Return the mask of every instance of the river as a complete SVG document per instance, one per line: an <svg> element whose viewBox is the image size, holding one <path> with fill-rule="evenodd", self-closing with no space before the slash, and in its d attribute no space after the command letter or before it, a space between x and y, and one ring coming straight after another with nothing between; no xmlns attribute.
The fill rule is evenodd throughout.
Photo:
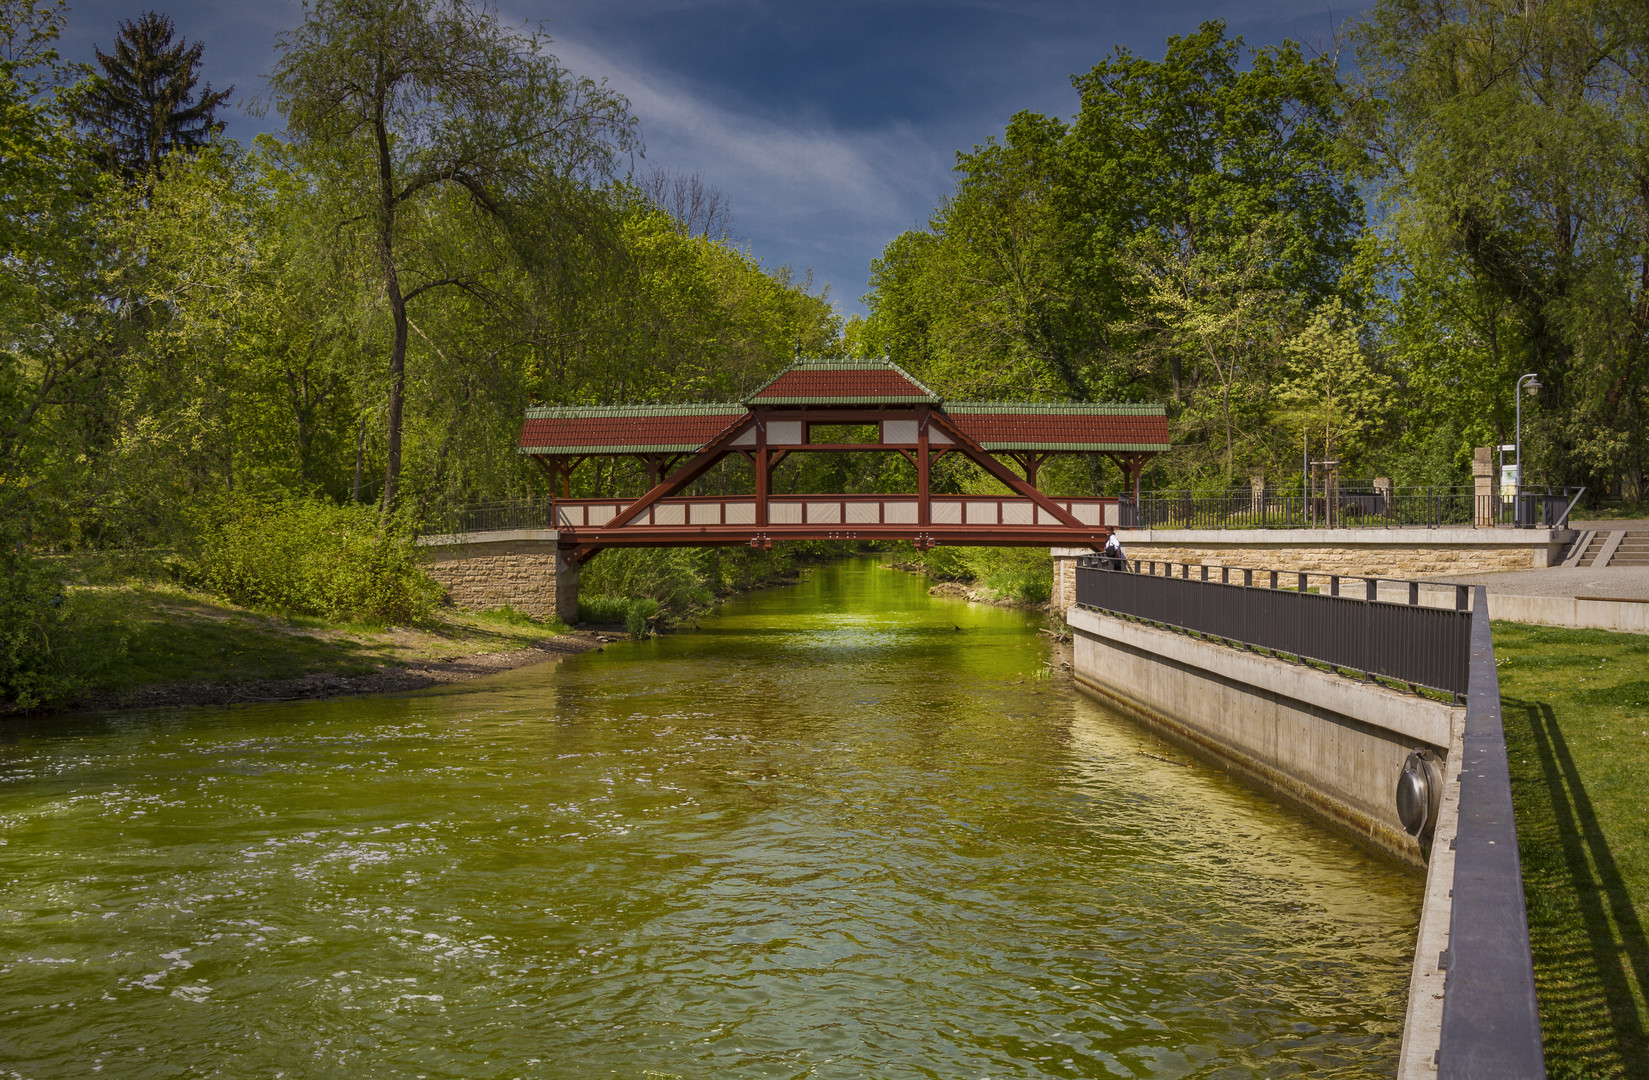
<svg viewBox="0 0 1649 1080"><path fill-rule="evenodd" d="M803 584L737 597L694 629L455 686L403 695L20 722L0 730L0 1077L836 1078L1389 1076L1395 1067L1421 879L1160 743L1053 674L1040 616L928 596L923 579L856 559L815 570Z"/></svg>

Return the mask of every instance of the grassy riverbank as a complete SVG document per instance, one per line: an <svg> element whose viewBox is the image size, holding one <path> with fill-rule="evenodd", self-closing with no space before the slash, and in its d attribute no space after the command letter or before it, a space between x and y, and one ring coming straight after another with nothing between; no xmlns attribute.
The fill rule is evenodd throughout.
<svg viewBox="0 0 1649 1080"><path fill-rule="evenodd" d="M543 657L545 648L571 652L571 647L552 646L566 628L539 622L507 610L476 614L445 609L415 626L392 626L285 617L249 609L202 592L148 579L70 585L63 597L69 609L63 666L75 673L68 707L203 703L399 689L468 677Z"/></svg>
<svg viewBox="0 0 1649 1080"><path fill-rule="evenodd" d="M1649 948L1644 929L1649 917L1649 820L1643 811L1649 784L1649 636L1496 623L1495 640L1522 861L1549 1074L1555 1077L1649 1078Z"/></svg>

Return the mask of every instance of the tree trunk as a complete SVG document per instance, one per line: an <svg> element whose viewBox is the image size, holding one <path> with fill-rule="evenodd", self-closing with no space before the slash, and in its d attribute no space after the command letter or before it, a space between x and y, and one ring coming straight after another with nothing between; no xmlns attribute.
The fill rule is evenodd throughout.
<svg viewBox="0 0 1649 1080"><path fill-rule="evenodd" d="M402 423L405 381L405 359L408 337L406 303L399 286L393 251L396 198L395 181L381 94L374 124L378 155L381 207L380 255L385 276L385 285L394 327L387 415L385 480L381 506L385 515L392 513L396 506L401 468Z"/></svg>
<svg viewBox="0 0 1649 1080"><path fill-rule="evenodd" d="M352 503L359 504L360 500L364 445L364 439L366 424L366 417L363 412L359 423L352 492Z"/></svg>
<svg viewBox="0 0 1649 1080"><path fill-rule="evenodd" d="M395 510L399 476L401 471L402 423L405 382L405 359L408 331L405 302L402 296L392 267L388 267L387 286L394 323L394 337L391 356L386 439L386 468L382 505L383 513L388 514Z"/></svg>

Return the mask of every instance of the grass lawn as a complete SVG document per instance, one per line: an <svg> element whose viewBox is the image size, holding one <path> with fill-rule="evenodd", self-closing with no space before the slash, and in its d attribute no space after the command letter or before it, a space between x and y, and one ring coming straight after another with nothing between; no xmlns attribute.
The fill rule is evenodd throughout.
<svg viewBox="0 0 1649 1080"><path fill-rule="evenodd" d="M1649 946L1644 925L1649 913L1649 636L1495 623L1494 635L1548 1070L1551 1077L1649 1077Z"/></svg>
<svg viewBox="0 0 1649 1080"><path fill-rule="evenodd" d="M443 610L430 622L413 628L332 623L316 619L289 619L245 609L208 595L165 583L128 581L72 586L66 594L73 631L67 647L83 693L107 699L144 685L296 678L312 674L362 675L385 668L526 648L554 633L556 628L507 612L479 614Z"/></svg>

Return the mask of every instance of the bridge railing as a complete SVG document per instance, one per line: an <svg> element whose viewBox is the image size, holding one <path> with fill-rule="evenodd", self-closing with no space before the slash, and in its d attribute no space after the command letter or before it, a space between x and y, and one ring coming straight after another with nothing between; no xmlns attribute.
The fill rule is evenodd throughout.
<svg viewBox="0 0 1649 1080"><path fill-rule="evenodd" d="M1346 481L1332 498L1238 488L1212 494L1187 491L1144 492L1137 499L1124 495L1119 504L1120 524L1126 528L1222 529L1482 527L1486 526L1563 527L1584 488L1544 489L1521 487L1516 496L1478 495L1473 487L1375 487L1367 482Z"/></svg>
<svg viewBox="0 0 1649 1080"><path fill-rule="evenodd" d="M429 513L420 531L422 535L461 534L509 530L548 529L553 528L548 500L530 500L498 501L445 509Z"/></svg>
<svg viewBox="0 0 1649 1080"><path fill-rule="evenodd" d="M1467 606L1468 587L1442 583L1138 561L1128 569L1113 569L1101 555L1077 560L1075 599L1082 606L1341 669L1445 693L1459 699L1468 691L1471 619ZM1421 585L1432 586L1425 599L1435 602L1437 588L1452 594L1453 608L1422 604ZM1320 578L1327 591L1313 591L1312 577Z"/></svg>
<svg viewBox="0 0 1649 1080"><path fill-rule="evenodd" d="M843 495L798 493L768 496L768 523L775 525L916 525L920 513L917 495L904 493ZM930 495L932 524L990 527L1056 525L1058 519L1028 499L1015 495ZM664 498L631 523L634 527L663 526L753 526L756 520L756 500L753 494ZM603 527L634 500L626 498L605 499L557 499L555 505L557 526L569 528ZM1116 524L1116 499L1057 497L1052 500L1087 525Z"/></svg>

